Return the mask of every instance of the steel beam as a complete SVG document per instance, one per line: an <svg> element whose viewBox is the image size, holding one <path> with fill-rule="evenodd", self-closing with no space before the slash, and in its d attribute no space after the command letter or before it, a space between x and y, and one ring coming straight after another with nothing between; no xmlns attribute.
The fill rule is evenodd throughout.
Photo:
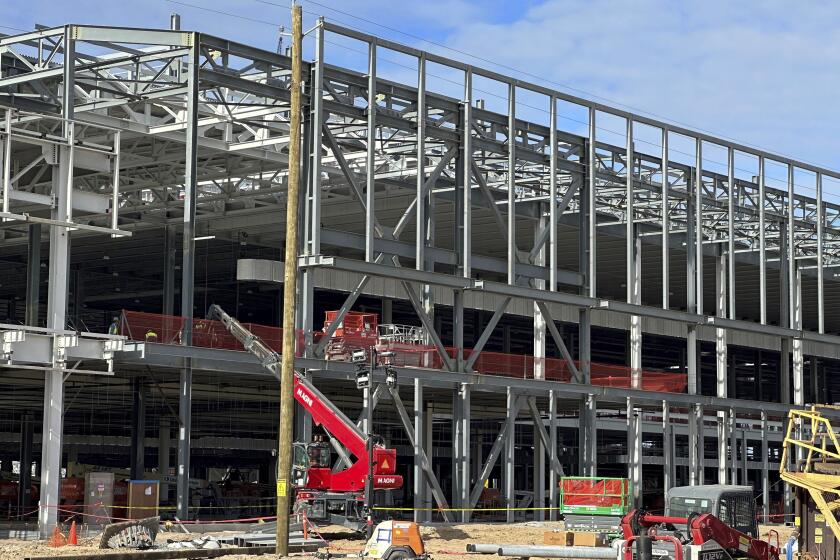
<svg viewBox="0 0 840 560"><path fill-rule="evenodd" d="M484 487L484 485L488 478L513 432L512 427L515 423L516 417L523 404L524 398L515 396L512 391L507 390L507 418L501 425L500 429L496 437L478 478L475 482L470 494L469 507L474 509L478 502Z"/></svg>
<svg viewBox="0 0 840 560"><path fill-rule="evenodd" d="M566 346L558 329L545 303L537 301L536 306L543 318L545 326L547 326L552 338L560 351L570 371L572 377L572 381L576 383L582 383L586 382L580 374L569 351Z"/></svg>
<svg viewBox="0 0 840 560"><path fill-rule="evenodd" d="M501 300L487 324L484 328L478 340L472 349L469 356L464 365L464 371L468 372L471 371L475 363L479 357L483 349L496 327L499 321L503 316L512 298L508 297Z"/></svg>
<svg viewBox="0 0 840 560"><path fill-rule="evenodd" d="M388 391L391 396L409 441L409 443L416 452L421 467L431 487L432 494L436 501L445 521L449 523L453 522L446 499L431 465L429 458L420 442L415 439L416 426L407 412L397 389L389 386Z"/></svg>
<svg viewBox="0 0 840 560"><path fill-rule="evenodd" d="M551 444L551 438L545 428L540 411L537 406L535 397L528 397L527 402L532 419L534 423L535 436L538 437L542 444L546 448L550 448ZM565 476L564 469L559 461L556 457L551 460L551 469L560 477Z"/></svg>

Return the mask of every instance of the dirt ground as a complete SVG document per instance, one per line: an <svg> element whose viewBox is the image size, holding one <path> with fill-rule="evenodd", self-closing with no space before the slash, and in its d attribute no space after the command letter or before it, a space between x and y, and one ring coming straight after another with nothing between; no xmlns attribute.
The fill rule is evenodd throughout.
<svg viewBox="0 0 840 560"><path fill-rule="evenodd" d="M422 532L428 553L434 558L449 560L475 560L475 555L465 553L467 543L497 543L542 544L544 532L563 528L563 522L526 522L513 524L476 523L444 526L440 525L424 526ZM71 554L93 553L108 554L120 551L99 550L99 537L80 538L80 546L52 548L42 541L0 540L0 560L18 560L30 556L52 557ZM321 532L328 542L330 551L338 553L357 553L365 542L342 527L326 527ZM785 542L793 532L793 528L782 526L760 526L760 532L766 540L769 529L774 529L779 532L781 541ZM157 537L157 543L164 544L169 540L188 540L197 536L171 532L160 532ZM222 557L229 560L254 560L254 556L234 555ZM294 558L303 560L313 556L310 554L294 554ZM225 533L213 533L219 537Z"/></svg>

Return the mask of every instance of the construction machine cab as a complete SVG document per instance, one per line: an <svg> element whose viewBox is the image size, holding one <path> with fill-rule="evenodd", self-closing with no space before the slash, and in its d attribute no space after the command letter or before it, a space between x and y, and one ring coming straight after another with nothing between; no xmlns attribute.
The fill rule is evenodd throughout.
<svg viewBox="0 0 840 560"><path fill-rule="evenodd" d="M302 487L306 486L308 473L311 468L324 469L331 469L331 453L330 444L325 441L315 441L310 443L294 443L293 450L294 454L293 456L292 477L293 485L297 487Z"/></svg>
<svg viewBox="0 0 840 560"><path fill-rule="evenodd" d="M694 514L710 513L727 525L742 533L755 537L758 535L753 488L749 486L729 485L702 485L677 487L670 489L667 494L666 507L666 515L674 517L690 517Z"/></svg>

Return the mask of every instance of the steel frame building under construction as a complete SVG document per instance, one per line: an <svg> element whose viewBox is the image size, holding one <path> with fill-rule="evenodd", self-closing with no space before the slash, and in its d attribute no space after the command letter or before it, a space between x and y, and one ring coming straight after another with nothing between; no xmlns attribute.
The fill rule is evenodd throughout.
<svg viewBox="0 0 840 560"><path fill-rule="evenodd" d="M829 378L840 365L840 316L824 313L840 296L832 270L840 261L840 205L827 201L840 178L837 172L574 96L320 20L309 35L304 69L303 174L300 221L298 324L303 340L297 365L349 412L376 406L375 431L396 440L409 488L402 502L418 518L469 519L486 484L500 488L507 518L556 516L557 478L563 474L628 473L636 502L650 504L669 486L719 481L754 484L767 515L780 493L777 474L783 421L790 406L836 400ZM170 30L68 25L0 38L1 171L0 274L0 438L9 443L0 453L0 472L35 462L40 479L39 527L45 534L57 521L60 479L69 462L127 465L141 478L147 464L174 475L177 514L190 517L190 477L235 456L256 465L271 465L276 434L276 382L248 353L197 342L203 313L213 301L256 323L278 324L287 172L290 60L287 56L198 32L182 32L174 19ZM353 365L324 358L326 345L348 311L376 311L384 322L421 326L436 363L398 367L399 403L377 390L364 403L353 387ZM179 317L178 336L170 340L106 328L121 309ZM646 383L664 374L679 375L679 389L666 391ZM509 362L517 355L527 364L514 372L493 367L490 353ZM608 364L623 373L616 381L594 375ZM311 438L313 427L299 414L298 438ZM338 318L323 330L326 309L338 310ZM548 370L559 362L567 375L559 379ZM21 487L27 487L30 471L20 468ZM32 449L40 425L40 455Z"/></svg>

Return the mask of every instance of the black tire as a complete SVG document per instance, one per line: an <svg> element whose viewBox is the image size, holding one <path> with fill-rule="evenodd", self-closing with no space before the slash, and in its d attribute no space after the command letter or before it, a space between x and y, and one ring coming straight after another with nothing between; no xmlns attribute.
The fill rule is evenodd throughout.
<svg viewBox="0 0 840 560"><path fill-rule="evenodd" d="M408 560L415 557L414 553L410 549L406 547L400 547L391 549L385 556L383 560Z"/></svg>

